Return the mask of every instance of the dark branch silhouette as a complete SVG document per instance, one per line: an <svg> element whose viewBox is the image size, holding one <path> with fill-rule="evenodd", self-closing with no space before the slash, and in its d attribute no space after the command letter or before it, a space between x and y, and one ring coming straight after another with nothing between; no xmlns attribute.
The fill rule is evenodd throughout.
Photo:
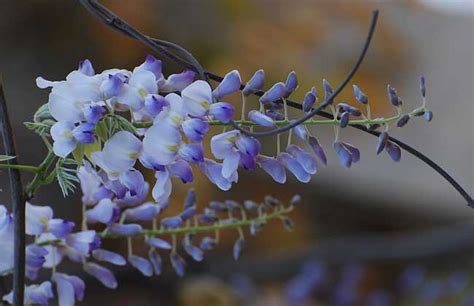
<svg viewBox="0 0 474 306"><path fill-rule="evenodd" d="M11 194L11 201L14 223L14 268L13 291L13 304L17 306L23 306L25 279L25 247L26 243L25 236L25 206L26 196L23 190L20 171L16 169L8 169ZM0 78L0 125L5 154L9 156L16 156L15 159L6 161L9 164L18 164L18 156L15 148L13 132L8 112L7 105L3 89L3 83Z"/></svg>

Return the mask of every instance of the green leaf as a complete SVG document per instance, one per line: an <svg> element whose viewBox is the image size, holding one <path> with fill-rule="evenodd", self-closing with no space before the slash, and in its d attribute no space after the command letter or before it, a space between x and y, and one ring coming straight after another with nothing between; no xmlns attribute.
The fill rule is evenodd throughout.
<svg viewBox="0 0 474 306"><path fill-rule="evenodd" d="M95 144L91 144L85 145L85 148L84 153L86 157L90 160L91 160L91 154L94 152L100 151L101 149L101 144L99 140L97 140L93 143Z"/></svg>
<svg viewBox="0 0 474 306"><path fill-rule="evenodd" d="M68 158L66 158L62 160L62 163L65 165L79 165L79 164L76 160Z"/></svg>
<svg viewBox="0 0 474 306"><path fill-rule="evenodd" d="M6 161L16 158L16 156L0 155L0 162Z"/></svg>
<svg viewBox="0 0 474 306"><path fill-rule="evenodd" d="M124 130L135 134L137 131L133 124L126 119L120 116L115 116L116 119L119 126L120 130Z"/></svg>
<svg viewBox="0 0 474 306"><path fill-rule="evenodd" d="M96 133L100 139L104 142L108 140L108 136L107 129L108 131L106 120L103 120L99 122L96 127Z"/></svg>
<svg viewBox="0 0 474 306"><path fill-rule="evenodd" d="M45 120L41 122L24 122L24 125L29 129L34 131L41 136L46 136L49 132L50 129L53 124L54 126L55 121L51 120Z"/></svg>
<svg viewBox="0 0 474 306"><path fill-rule="evenodd" d="M79 144L75 147L77 148L72 152L74 158L78 163L82 163L83 158L85 150L85 145L83 144Z"/></svg>
<svg viewBox="0 0 474 306"><path fill-rule="evenodd" d="M33 117L33 121L36 123L39 123L47 119L52 119L52 117L49 110L49 106L48 103L46 103L39 107L38 109L35 113Z"/></svg>
<svg viewBox="0 0 474 306"><path fill-rule="evenodd" d="M69 192L73 192L76 188L75 183L79 182L79 181L76 175L76 170L68 168L66 168L62 166L63 162L61 159L56 165L56 178L60 187L64 197L67 197L69 194Z"/></svg>

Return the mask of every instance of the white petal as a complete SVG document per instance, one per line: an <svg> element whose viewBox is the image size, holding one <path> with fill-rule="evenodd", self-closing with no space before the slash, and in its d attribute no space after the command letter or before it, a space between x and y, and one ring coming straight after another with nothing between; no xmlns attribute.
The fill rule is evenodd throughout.
<svg viewBox="0 0 474 306"><path fill-rule="evenodd" d="M231 151L238 136L240 132L236 130L232 130L227 132L216 135L211 138L211 151L215 157L215 158L220 159L224 159Z"/></svg>
<svg viewBox="0 0 474 306"><path fill-rule="evenodd" d="M91 157L94 163L98 165L112 177L117 177L122 173L132 168L138 157L142 147L141 141L131 133L126 131L120 131L111 137L104 145L102 152L94 152Z"/></svg>
<svg viewBox="0 0 474 306"><path fill-rule="evenodd" d="M184 89L183 88L182 94L184 106L185 110L192 116L201 117L205 116L209 108L209 106L212 102L212 95L211 88L208 83L202 80L199 80L194 82Z"/></svg>
<svg viewBox="0 0 474 306"><path fill-rule="evenodd" d="M240 158L240 157L239 153L235 151L231 151L223 160L222 175L225 179L229 179L237 170L239 166Z"/></svg>
<svg viewBox="0 0 474 306"><path fill-rule="evenodd" d="M128 107L134 111L137 111L143 107L144 103L144 98L140 97L139 89L128 85L129 84L125 84L123 89L121 93L117 98L116 102L123 105L127 105Z"/></svg>
<svg viewBox="0 0 474 306"><path fill-rule="evenodd" d="M75 298L74 289L73 285L64 277L60 276L59 272L56 276L55 281L57 286L58 298L59 306L74 306L75 302Z"/></svg>
<svg viewBox="0 0 474 306"><path fill-rule="evenodd" d="M155 175L157 179L157 180L152 192L152 195L155 201L159 204L166 202L168 200L171 193L172 187L171 181L169 175L170 174L166 171L157 171Z"/></svg>
<svg viewBox="0 0 474 306"><path fill-rule="evenodd" d="M59 82L50 81L45 79L41 77L37 77L36 80L36 84L38 88L44 89L49 87L53 87L54 85L58 83Z"/></svg>
<svg viewBox="0 0 474 306"><path fill-rule="evenodd" d="M45 232L47 228L48 221L53 218L53 212L51 208L47 206L36 206L26 202L26 207L25 211L26 219L26 227L25 232L29 235L39 235Z"/></svg>
<svg viewBox="0 0 474 306"><path fill-rule="evenodd" d="M71 97L62 96L56 93L52 92L49 96L49 109L52 117L58 121L63 121L78 122L84 119L83 111L84 107L84 103L78 101L74 101Z"/></svg>
<svg viewBox="0 0 474 306"><path fill-rule="evenodd" d="M158 87L155 76L152 72L145 70L141 70L133 73L132 74L129 80L128 84L131 86L138 88L139 90L143 90L148 94L156 94L158 90Z"/></svg>
<svg viewBox="0 0 474 306"><path fill-rule="evenodd" d="M146 132L143 141L143 148L144 154L148 156L154 164L167 165L173 162L177 153L181 139L181 135L178 129L174 126L166 122L160 121L154 123L152 127Z"/></svg>

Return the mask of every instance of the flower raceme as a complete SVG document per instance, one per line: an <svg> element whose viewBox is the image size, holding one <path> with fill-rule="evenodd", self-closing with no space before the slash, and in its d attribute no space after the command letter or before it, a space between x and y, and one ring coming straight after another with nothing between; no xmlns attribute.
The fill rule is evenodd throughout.
<svg viewBox="0 0 474 306"><path fill-rule="evenodd" d="M262 203L247 201L242 205L234 201L212 202L202 212L198 212L195 191L189 191L181 213L175 216L163 218L158 217L168 206L144 201L127 202L107 195L100 191L104 183L90 182L91 178L99 179L98 173L86 173L93 171L89 164L80 168L81 186L89 195L83 198L85 211L83 225L80 231L74 231L75 223L53 217L53 210L47 206L38 206L26 202L26 234L34 238L33 242L26 246L26 277L32 281L37 281L40 269L51 270L51 279L38 284L28 285L25 289L25 301L29 304L49 305L49 300L57 297L59 306L70 306L84 299L86 285L80 277L59 272L60 264L66 260L82 265L83 271L95 278L106 287L113 289L117 288L118 284L113 272L99 263L106 263L118 266L129 264L146 277L161 274L163 252L169 253L172 266L178 275L184 275L187 259L178 253L177 235L182 233L182 250L195 261L203 261L204 252L212 250L218 243L219 231L226 229L235 229L239 235L232 250L234 258L238 258L244 246L245 240L244 229L248 229L252 236L267 222L278 219L285 220L284 225L291 221L287 216L301 200L299 196L294 196L288 206L272 197L266 197ZM0 204L0 242L3 250L0 254L0 275L10 274L13 267L13 218L4 206ZM102 239L126 239L128 243L128 257L101 247ZM133 252L132 241L143 239L144 245L148 247L148 257L143 257ZM149 230L143 227L143 222L153 221L153 229ZM134 186L124 183L127 194L131 194ZM12 303L12 292L2 297L6 301ZM102 231L86 229L93 224ZM162 225L159 229L155 226L158 222ZM203 234L199 241L196 234ZM194 221L192 226L190 220Z"/></svg>
<svg viewBox="0 0 474 306"><path fill-rule="evenodd" d="M290 132L285 153L281 151L279 140L276 155L265 156L260 152L261 146L259 140L245 135L237 130L224 131L211 137L211 151L213 158L205 155L203 143L211 125L227 125L234 115L234 107L222 99L240 90L242 80L237 70L228 73L214 91L207 82L195 79L194 71L185 71L165 78L162 73L162 62L148 55L145 62L130 71L122 69L109 69L97 74L89 60L84 61L62 81L48 81L40 77L36 80L39 88L51 88L47 106L53 123L50 130L54 153L62 159L66 159L72 154L79 163L87 160L93 164L88 167L98 167L100 179L105 183L101 192L114 195L119 198L128 197L127 201L144 194L133 192L127 195L123 193L124 180L133 185L144 181L136 172L137 161L147 168L155 171L156 182L151 192L156 203L166 203L172 191L172 178L176 177L186 184L193 181L193 164L204 173L210 181L223 190L228 190L238 179L238 169L253 170L260 167L277 182L282 183L286 181L285 169L292 173L299 181L307 183L318 170L318 158L322 165L327 165L326 153L315 136L311 135L308 126L317 122L310 121L296 127ZM422 80L423 106L407 114L401 114L401 101L396 90L390 84L387 89L389 100L397 110L398 115L390 118L371 118L368 96L357 86L353 86L355 99L368 109L366 115L355 106L341 102L333 107L336 136L333 146L342 166L349 168L360 159L360 151L354 146L339 139L339 130L353 123L364 124L370 128L384 128L376 145L377 154L385 149L393 160L400 161L400 150L397 145L388 141L389 122L396 121L399 127L404 126L410 117L423 115L431 120L431 115L426 116L424 79ZM253 127L274 128L292 122L288 117L285 99L299 87L295 72L291 72L285 82L277 82L259 98L260 110L250 110L246 122L243 109L241 121ZM262 89L265 76L263 70L258 70L244 88L241 96L248 98L250 94ZM306 112L319 102L317 90L313 87L305 96L302 110ZM307 145L308 153L291 140L292 132ZM323 91L327 98L334 90L327 80L323 80Z"/></svg>

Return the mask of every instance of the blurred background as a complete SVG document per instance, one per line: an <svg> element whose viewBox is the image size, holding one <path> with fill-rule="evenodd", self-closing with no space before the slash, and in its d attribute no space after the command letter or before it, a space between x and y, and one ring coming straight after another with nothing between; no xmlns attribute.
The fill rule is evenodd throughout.
<svg viewBox="0 0 474 306"><path fill-rule="evenodd" d="M474 305L469 296L474 296L474 212L442 178L414 157L404 154L400 163L393 163L387 155L375 156L375 137L350 129L343 130L342 138L361 148L362 161L349 170L342 168L331 148L333 130L329 126L312 130L327 148L329 163L307 185L291 180L281 187L259 171L249 174L242 172L241 179L230 192L220 192L200 175L191 186L175 181L172 201L178 210L188 188L195 187L202 206L212 199L261 200L267 193L286 201L295 193L303 195L303 204L291 215L296 225L293 233L286 232L278 222L269 225L256 237L249 238L242 258L235 263L230 252L237 233L227 233L218 249L207 254L204 262L190 265L185 279L178 279L168 264L162 276L146 279L135 270L119 269L119 290L104 289L96 280L87 280L86 305L164 305L203 306L236 305ZM207 70L222 75L237 68L245 81L259 68L265 69L269 83L283 80L292 69L299 75L300 89L293 97L299 102L311 85L320 88L323 76L336 86L352 66L366 36L371 10L380 9L379 25L367 58L353 80L370 98L375 116L392 114L385 92L387 82L397 88L408 110L421 104L417 76L426 75L428 106L435 113L431 124L416 119L403 129L393 129L392 135L422 151L447 170L472 195L474 191L473 99L474 95L474 4L473 0L365 1L209 0L203 1L181 0L103 0L104 4L148 35L176 42L189 49ZM41 140L23 126L23 122L30 121L35 110L47 101L48 92L35 87L35 77L40 76L53 80L63 79L82 59L89 58L97 71L114 67L131 69L141 63L150 50L102 25L85 11L77 1L1 0L0 5L0 65L22 164L39 164L46 152ZM33 203L54 206L57 216L77 220L80 208L78 195L63 199L57 185L40 190ZM6 171L0 171L0 201L8 206L9 193ZM165 60L165 72L173 73L181 70ZM345 90L339 100L353 101L351 90ZM263 150L273 151L275 141L267 140ZM80 275L77 266L65 267Z"/></svg>

